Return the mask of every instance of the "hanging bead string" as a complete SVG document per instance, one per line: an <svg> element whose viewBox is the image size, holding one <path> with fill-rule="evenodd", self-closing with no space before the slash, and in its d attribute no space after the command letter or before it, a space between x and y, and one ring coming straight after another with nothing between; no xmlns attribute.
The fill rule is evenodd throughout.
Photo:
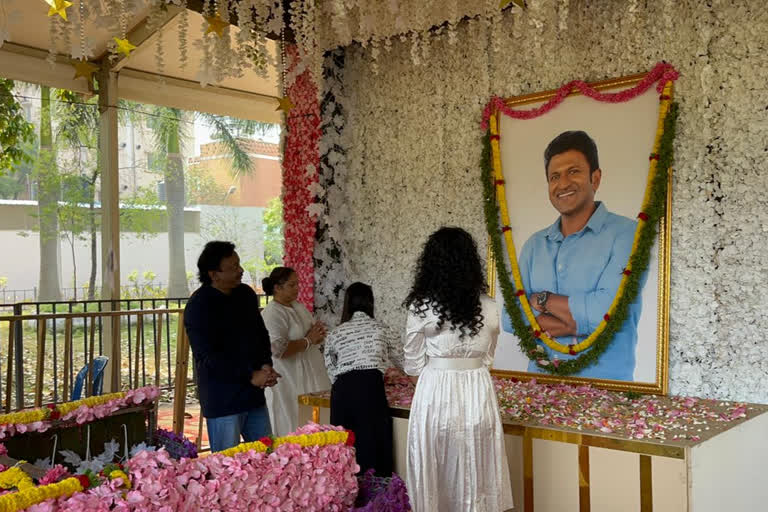
<svg viewBox="0 0 768 512"><path fill-rule="evenodd" d="M287 73L286 69L287 65L286 61L285 38L285 20L281 26L280 35L280 53L281 57L280 66L281 77L280 84L280 93L281 97L286 97L286 83Z"/></svg>
<svg viewBox="0 0 768 512"><path fill-rule="evenodd" d="M119 13L119 19L121 34L121 38L124 39L126 38L127 30L127 13L126 9L125 0L118 0L118 5L120 10Z"/></svg>
<svg viewBox="0 0 768 512"><path fill-rule="evenodd" d="M49 52L46 58L46 60L50 65L54 65L57 52L57 44L56 29L57 25L55 23L54 17L50 16L47 19L48 23L49 41Z"/></svg>
<svg viewBox="0 0 768 512"><path fill-rule="evenodd" d="M79 0L79 26L80 48L81 55L80 56L80 60L87 60L85 45L85 8L84 4L85 0Z"/></svg>

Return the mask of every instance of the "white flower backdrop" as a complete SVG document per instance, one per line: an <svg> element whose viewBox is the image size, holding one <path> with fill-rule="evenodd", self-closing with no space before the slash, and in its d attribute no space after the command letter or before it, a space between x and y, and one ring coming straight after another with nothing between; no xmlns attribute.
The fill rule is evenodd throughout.
<svg viewBox="0 0 768 512"><path fill-rule="evenodd" d="M340 161L332 194L325 195L327 224L333 227L343 262L317 273L319 303L340 300L325 294L321 279L328 276L338 282L361 280L374 285L378 316L399 330L405 317L400 304L407 292L415 259L427 235L442 224L460 225L472 233L483 251L487 242L482 211L479 175L481 109L492 94L511 96L555 88L572 79L596 80L641 72L666 59L682 73L675 91L680 105L673 189L670 373L671 393L768 403L768 311L764 300L768 249L768 168L765 163L768 147L768 9L759 1L705 2L694 0L651 2L603 0L537 0L528 11L505 11L501 18L481 18L459 24L454 33L425 37L417 47L396 37L376 47L347 46L342 82L343 91L344 130L325 130L321 147L342 146L347 157Z"/></svg>

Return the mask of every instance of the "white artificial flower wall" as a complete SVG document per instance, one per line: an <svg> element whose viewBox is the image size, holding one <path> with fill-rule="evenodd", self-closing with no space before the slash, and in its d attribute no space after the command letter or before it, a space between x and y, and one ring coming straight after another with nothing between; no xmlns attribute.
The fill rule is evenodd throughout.
<svg viewBox="0 0 768 512"><path fill-rule="evenodd" d="M335 283L361 280L374 286L377 316L401 331L405 314L400 304L407 293L415 260L426 237L440 225L459 225L471 232L484 252L486 245L479 176L481 110L492 94L510 96L553 89L572 79L597 80L642 72L664 59L680 70L675 96L680 105L673 184L670 337L670 390L676 394L768 403L768 309L764 295L768 262L768 56L768 11L760 1L706 2L691 0L648 2L605 0L536 0L527 11L506 11L498 21L481 18L458 24L454 33L422 38L416 65L412 59L413 43L395 38L376 47L346 46L344 68L330 87L343 88L343 130L324 130L321 148L341 147L345 153L326 196L325 222L333 229L341 260L318 274L318 303L339 302L339 295L330 296L320 280L330 275Z"/></svg>

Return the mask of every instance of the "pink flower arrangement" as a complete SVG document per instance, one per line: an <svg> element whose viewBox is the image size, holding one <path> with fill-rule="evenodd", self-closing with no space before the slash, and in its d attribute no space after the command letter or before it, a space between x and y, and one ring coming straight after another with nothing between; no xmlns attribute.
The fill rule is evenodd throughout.
<svg viewBox="0 0 768 512"><path fill-rule="evenodd" d="M0 427L0 439L3 439L11 437L18 433L35 432L44 432L50 428L51 423L47 421L37 421L29 423L1 424Z"/></svg>
<svg viewBox="0 0 768 512"><path fill-rule="evenodd" d="M408 376L399 370L394 368L390 368L385 373L384 378L388 404L391 406L410 406L415 389L415 387Z"/></svg>
<svg viewBox="0 0 768 512"><path fill-rule="evenodd" d="M229 457L221 454L213 454L205 458L173 460L165 450L141 452L127 462L125 469L131 481L130 490L126 492L121 486L122 482L116 479L68 498L48 501L30 508L29 512L71 512L87 510L104 511L161 512L210 510L279 512L292 510L313 511L347 511L353 506L357 493L357 480L354 474L360 469L355 460L354 449L344 444L302 447L297 444L284 443L270 453L249 451ZM341 429L336 427L309 424L290 435L298 435Z"/></svg>
<svg viewBox="0 0 768 512"><path fill-rule="evenodd" d="M60 481L71 476L68 470L63 465L58 464L53 467L47 471L43 478L40 479L38 483L40 486L52 484Z"/></svg>
<svg viewBox="0 0 768 512"><path fill-rule="evenodd" d="M747 416L747 405L740 403L720 402L689 397L645 395L633 399L626 394L592 387L587 385L577 386L562 384L553 385L539 384L534 380L519 382L494 376L494 381L502 417L515 422L595 431L635 439L700 440L701 426L722 424L742 419Z"/></svg>
<svg viewBox="0 0 768 512"><path fill-rule="evenodd" d="M91 406L86 403L62 416L54 403L44 408L51 411L47 413L47 419L22 423L14 423L0 424L0 440L8 437L29 432L44 432L51 428L54 422L73 422L80 425L109 416L117 410L155 400L159 394L159 389L151 386L129 390L119 397L102 404Z"/></svg>
<svg viewBox="0 0 768 512"><path fill-rule="evenodd" d="M74 419L78 425L109 416L118 410L135 405L154 400L159 394L159 389L152 386L128 390L123 397L112 400L106 403L94 406L83 405L61 417L62 422Z"/></svg>
<svg viewBox="0 0 768 512"><path fill-rule="evenodd" d="M316 220L310 214L310 207L315 199L311 191L312 186L318 183L318 171L320 163L319 150L319 141L321 133L321 121L316 86L311 77L310 71L307 70L297 76L294 82L288 85L286 93L291 99L295 107L286 114L286 132L284 146L283 169L283 195L285 246L284 264L295 269L298 275L300 284L298 300L312 312L314 300L314 262L313 257ZM286 55L289 62L287 71L291 72L300 63L296 45L286 45Z"/></svg>

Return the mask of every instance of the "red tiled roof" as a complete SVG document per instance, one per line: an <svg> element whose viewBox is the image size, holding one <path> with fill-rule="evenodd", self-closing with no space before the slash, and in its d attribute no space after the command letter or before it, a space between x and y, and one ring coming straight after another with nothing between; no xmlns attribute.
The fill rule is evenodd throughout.
<svg viewBox="0 0 768 512"><path fill-rule="evenodd" d="M279 149L279 145L258 140L248 139L240 140L245 147L247 152L251 154L256 154L276 157L280 157ZM220 155L226 155L229 153L223 143L219 142L210 142L200 146L201 157L214 157Z"/></svg>

